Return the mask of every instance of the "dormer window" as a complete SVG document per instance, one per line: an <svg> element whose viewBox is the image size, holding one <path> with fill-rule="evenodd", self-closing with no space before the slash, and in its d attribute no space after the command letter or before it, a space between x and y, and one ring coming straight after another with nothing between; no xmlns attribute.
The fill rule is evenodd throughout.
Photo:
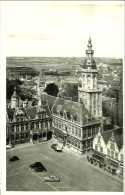
<svg viewBox="0 0 125 195"><path fill-rule="evenodd" d="M110 149L115 150L115 143L111 142L110 145Z"/></svg>
<svg viewBox="0 0 125 195"><path fill-rule="evenodd" d="M98 136L98 143L100 143L101 137L102 136Z"/></svg>

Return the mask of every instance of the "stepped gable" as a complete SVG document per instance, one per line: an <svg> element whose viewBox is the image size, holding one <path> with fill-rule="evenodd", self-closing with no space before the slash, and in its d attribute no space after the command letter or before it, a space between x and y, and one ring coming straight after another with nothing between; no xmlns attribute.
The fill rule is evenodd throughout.
<svg viewBox="0 0 125 195"><path fill-rule="evenodd" d="M58 97L55 102L52 109L53 113L53 114L57 115L60 114L61 116L61 112L67 114L67 119L71 120L73 118L74 120L72 121L82 125L83 123L84 125L87 121L87 117L88 118L90 117L90 113L87 110L84 105L78 102L75 102L68 100L63 99Z"/></svg>
<svg viewBox="0 0 125 195"><path fill-rule="evenodd" d="M121 149L121 148L123 145L123 132L122 128L117 128L119 129L108 130L110 131L104 131L102 132L102 136L106 144L107 144L107 143L111 138L113 133L114 138L119 149Z"/></svg>
<svg viewBox="0 0 125 195"><path fill-rule="evenodd" d="M8 108L7 111L8 118L10 121L14 121L13 120L16 115L26 115L25 109L20 107L21 108Z"/></svg>

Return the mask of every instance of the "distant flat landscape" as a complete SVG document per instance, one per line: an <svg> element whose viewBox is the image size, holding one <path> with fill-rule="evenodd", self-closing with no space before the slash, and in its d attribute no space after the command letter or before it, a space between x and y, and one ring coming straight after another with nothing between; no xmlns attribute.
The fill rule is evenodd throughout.
<svg viewBox="0 0 125 195"><path fill-rule="evenodd" d="M29 67L37 69L37 70L42 69L47 69L51 68L60 69L67 69L65 70L72 69L76 69L80 66L78 65L82 65L85 58L83 57L8 57L7 56L6 61L7 68L12 67ZM123 63L121 58L98 58L96 57L95 59L97 64L101 63L110 64L108 65L113 65L122 66L122 62Z"/></svg>

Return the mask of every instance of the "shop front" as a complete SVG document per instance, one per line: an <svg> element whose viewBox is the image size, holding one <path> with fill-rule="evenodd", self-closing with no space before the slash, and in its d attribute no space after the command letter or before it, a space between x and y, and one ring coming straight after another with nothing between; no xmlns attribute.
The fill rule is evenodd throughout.
<svg viewBox="0 0 125 195"><path fill-rule="evenodd" d="M112 159L109 157L107 157L107 166L112 166L110 167L118 168L119 166L119 162L114 159Z"/></svg>
<svg viewBox="0 0 125 195"><path fill-rule="evenodd" d="M94 150L94 154L92 155L94 159L95 158L98 162L105 163L106 163L106 158L105 154L99 152Z"/></svg>

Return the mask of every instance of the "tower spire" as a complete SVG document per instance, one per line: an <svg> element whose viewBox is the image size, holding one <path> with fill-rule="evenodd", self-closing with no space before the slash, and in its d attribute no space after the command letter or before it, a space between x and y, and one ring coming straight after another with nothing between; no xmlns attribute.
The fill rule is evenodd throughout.
<svg viewBox="0 0 125 195"><path fill-rule="evenodd" d="M78 88L79 98L79 102L84 102L85 107L87 108L94 118L95 117L101 117L102 115L102 105L101 94L102 92L98 87L97 77L98 71L96 67L96 63L93 57L94 51L92 48L92 42L91 37L89 37L87 47L86 53L86 57L83 63L83 65L81 65L81 76L80 78L81 82L81 86L80 84Z"/></svg>

